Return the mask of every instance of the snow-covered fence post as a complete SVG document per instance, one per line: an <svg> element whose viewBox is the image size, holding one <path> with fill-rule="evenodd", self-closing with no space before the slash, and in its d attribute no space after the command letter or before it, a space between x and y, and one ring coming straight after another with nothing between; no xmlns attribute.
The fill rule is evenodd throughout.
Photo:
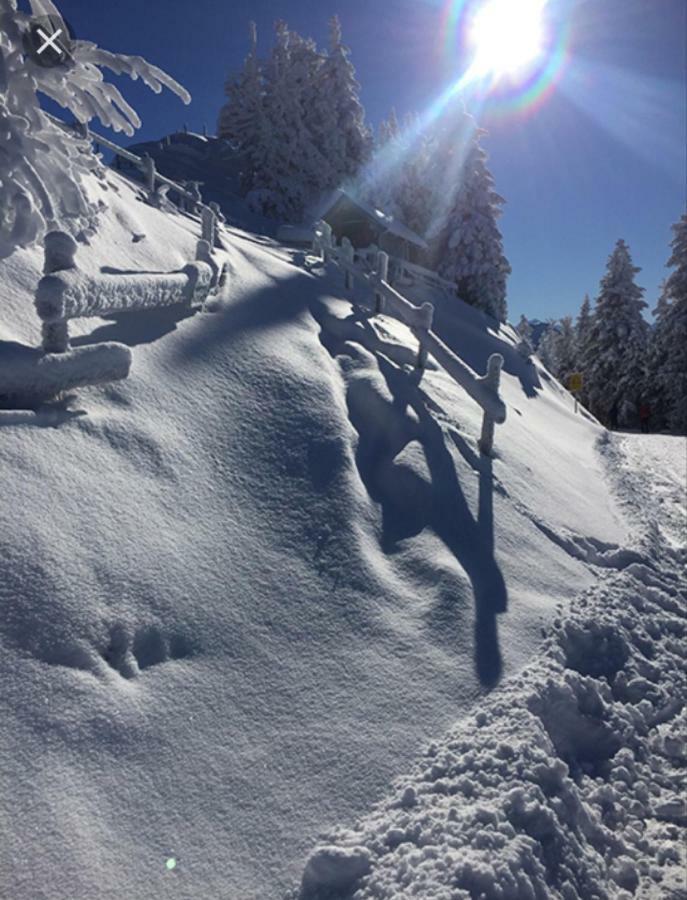
<svg viewBox="0 0 687 900"><path fill-rule="evenodd" d="M220 280L221 274L219 266L212 256L212 247L209 241L202 239L197 243L196 252L196 260L205 263L210 266L212 272L212 276L210 284L210 290L215 289L218 285Z"/></svg>
<svg viewBox="0 0 687 900"><path fill-rule="evenodd" d="M316 258L321 259L323 254L322 241L322 237L319 228L319 223L317 223L314 230L313 238L311 248L311 252Z"/></svg>
<svg viewBox="0 0 687 900"><path fill-rule="evenodd" d="M215 213L210 207L203 206L201 210L201 234L202 240L207 242L212 249L215 245L217 232L217 225Z"/></svg>
<svg viewBox="0 0 687 900"><path fill-rule="evenodd" d="M345 286L346 290L351 290L353 286L353 281L351 272L348 266L352 267L354 263L355 252L352 244L348 237L343 237L341 242L342 256L346 267L345 270Z"/></svg>
<svg viewBox="0 0 687 900"><path fill-rule="evenodd" d="M200 189L200 183L197 181L187 181L182 183L187 195L183 199L183 208L188 212L192 214L197 214L199 205L202 204L202 195Z"/></svg>
<svg viewBox="0 0 687 900"><path fill-rule="evenodd" d="M377 281L387 282L388 277L389 257L387 253L383 251L378 251L376 259L376 277ZM375 314L383 313L384 305L384 301L382 293L378 291L375 294Z"/></svg>
<svg viewBox="0 0 687 900"><path fill-rule="evenodd" d="M423 369L426 367L428 352L428 348L424 338L428 331L432 328L434 313L434 306L428 302L422 304L419 310L418 319L418 324L416 328L416 335L419 341L419 349L416 364L416 368Z"/></svg>
<svg viewBox="0 0 687 900"><path fill-rule="evenodd" d="M140 167L144 177L144 184L149 199L155 195L156 185L156 167L155 162L147 152L141 159Z"/></svg>
<svg viewBox="0 0 687 900"><path fill-rule="evenodd" d="M332 227L325 221L321 221L322 239L322 257L325 264L329 261L331 254L331 250L333 247L333 240Z"/></svg>
<svg viewBox="0 0 687 900"><path fill-rule="evenodd" d="M225 224L227 220L226 219L221 210L219 203L215 201L209 203L209 207L213 212L216 218L218 224Z"/></svg>
<svg viewBox="0 0 687 900"><path fill-rule="evenodd" d="M492 354L489 358L487 365L487 371L484 381L484 385L492 390L495 396L498 396L498 390L500 382L501 371L504 361L502 354ZM493 416L485 409L484 411L481 435L479 443L481 452L486 455L491 455L493 447L495 424Z"/></svg>
<svg viewBox="0 0 687 900"><path fill-rule="evenodd" d="M59 231L53 231L46 234L44 240L44 274L49 275L53 273L70 269L76 269L75 257L77 249L77 243L69 234ZM59 321L42 323L42 338L43 350L47 353L65 353L69 348L69 332L67 319Z"/></svg>

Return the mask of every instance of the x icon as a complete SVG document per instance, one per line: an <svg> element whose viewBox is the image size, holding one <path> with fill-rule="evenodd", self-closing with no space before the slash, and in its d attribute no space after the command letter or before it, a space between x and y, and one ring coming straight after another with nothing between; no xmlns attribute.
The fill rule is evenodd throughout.
<svg viewBox="0 0 687 900"><path fill-rule="evenodd" d="M58 38L62 33L62 29L58 28L50 37L39 27L37 30L38 36L45 42L38 49L37 51L40 56L46 49L51 48L61 55L62 55L63 51L61 47L57 42Z"/></svg>

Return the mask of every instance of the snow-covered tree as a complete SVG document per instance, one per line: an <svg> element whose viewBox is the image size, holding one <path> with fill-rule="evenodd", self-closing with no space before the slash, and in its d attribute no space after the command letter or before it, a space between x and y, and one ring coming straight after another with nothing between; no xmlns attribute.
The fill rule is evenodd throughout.
<svg viewBox="0 0 687 900"><path fill-rule="evenodd" d="M583 374L583 387L579 394L580 401L586 406L588 405L588 399L587 384L585 370L585 363L588 353L588 346L592 319L591 302L588 294L586 293L575 324L575 343L576 347L575 362L575 369Z"/></svg>
<svg viewBox="0 0 687 900"><path fill-rule="evenodd" d="M521 314L520 320L515 327L515 331L519 336L519 341L517 345L517 349L522 356L528 359L534 354L533 339L533 332L529 321L524 314Z"/></svg>
<svg viewBox="0 0 687 900"><path fill-rule="evenodd" d="M487 156L480 143L480 137L485 133L475 128L467 139L467 147L455 147L457 165L453 169L443 166L443 194L452 198L447 211L434 225L431 242L433 259L441 276L456 283L459 297L502 322L506 320L506 281L511 269L503 251L502 237L497 225L504 199L495 191L493 179L487 165Z"/></svg>
<svg viewBox="0 0 687 900"><path fill-rule="evenodd" d="M649 328L642 316L642 310L647 306L642 297L645 290L635 284L635 275L641 270L633 264L628 247L623 240L619 240L608 261L606 273L601 282L601 288L592 317L583 365L590 407L594 413L613 423L632 424L636 421L638 403L642 400L645 380L646 352Z"/></svg>
<svg viewBox="0 0 687 900"><path fill-rule="evenodd" d="M577 370L577 354L576 335L572 317L566 316L560 320L555 347L556 376L561 383L567 387L570 375Z"/></svg>
<svg viewBox="0 0 687 900"><path fill-rule="evenodd" d="M392 107L389 118L381 121L378 129L377 140L377 146L382 147L390 141L399 137L400 129L395 109Z"/></svg>
<svg viewBox="0 0 687 900"><path fill-rule="evenodd" d="M520 319L515 329L521 338L532 344L532 329L529 321L523 313L520 318Z"/></svg>
<svg viewBox="0 0 687 900"><path fill-rule="evenodd" d="M252 205L268 215L293 221L300 219L306 206L324 190L339 186L358 172L368 152L371 137L364 123L364 112L359 100L359 89L347 48L342 44L340 24L336 18L330 22L330 49L328 55L321 54L313 41L290 30L284 22L276 22L276 41L269 58L262 62L257 56L255 27L251 26L251 46L242 71L228 80L226 88L228 99L219 115L218 134L235 142L246 157L246 175L243 186Z"/></svg>
<svg viewBox="0 0 687 900"><path fill-rule="evenodd" d="M687 433L687 215L683 215L680 221L673 226L674 236L671 244L672 252L667 266L674 269L666 281L657 307L654 311L656 323L650 346L649 365L651 391L646 391L658 417L672 430L683 434Z"/></svg>
<svg viewBox="0 0 687 900"><path fill-rule="evenodd" d="M264 128L257 146L253 147L253 185L249 200L266 214L291 221L299 221L306 205L318 189L321 169L325 162L308 130L303 105L304 90L312 74L307 63L314 55L313 45L288 29L286 22L276 22L276 43L265 67Z"/></svg>
<svg viewBox="0 0 687 900"><path fill-rule="evenodd" d="M365 113L360 98L360 86L356 78L355 71L350 59L350 51L342 42L341 26L338 17L334 16L330 21L329 51L321 70L320 76L327 88L336 124L334 135L336 139L330 162L342 181L358 174L369 157L372 141L370 132L365 123Z"/></svg>
<svg viewBox="0 0 687 900"><path fill-rule="evenodd" d="M228 77L225 86L226 102L220 111L217 129L218 137L231 141L243 155L245 162L242 177L242 189L247 193L254 185L254 174L257 162L256 157L256 150L262 146L267 134L267 124L265 119L263 75L257 53L257 28L255 22L250 22L249 27L250 50L241 71Z"/></svg>
<svg viewBox="0 0 687 900"><path fill-rule="evenodd" d="M59 228L76 231L93 222L97 212L84 187L84 176L98 168L99 162L88 142L70 134L53 121L41 108L38 95L43 94L71 113L79 123L87 123L96 117L106 126L131 136L141 123L136 113L113 84L105 82L101 68L143 80L157 94L166 86L188 103L191 96L172 78L140 57L112 54L87 41L76 40L71 43L69 65L42 67L26 51L24 40L32 16L49 16L55 21L62 21L59 11L50 0L30 0L31 15L19 11L16 0L0 0L0 196L0 253L9 253L13 247L28 245L48 229Z"/></svg>
<svg viewBox="0 0 687 900"><path fill-rule="evenodd" d="M558 323L554 320L549 320L541 335L537 348L537 354L542 363L552 374L556 375L557 371L557 355Z"/></svg>

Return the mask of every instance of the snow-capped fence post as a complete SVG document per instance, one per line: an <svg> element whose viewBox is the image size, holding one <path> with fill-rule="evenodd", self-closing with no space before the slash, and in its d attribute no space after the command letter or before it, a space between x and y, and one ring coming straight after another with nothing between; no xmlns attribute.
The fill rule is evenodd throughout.
<svg viewBox="0 0 687 900"><path fill-rule="evenodd" d="M147 152L141 159L141 168L144 178L144 183L148 198L149 199L155 195L156 189L156 167L155 162Z"/></svg>
<svg viewBox="0 0 687 900"><path fill-rule="evenodd" d="M332 227L325 221L321 221L322 241L322 258L325 263L329 262L331 255L331 251L333 247L333 242Z"/></svg>
<svg viewBox="0 0 687 900"><path fill-rule="evenodd" d="M387 282L388 277L389 257L387 253L383 251L378 251L376 259L376 280L379 282ZM384 301L383 294L379 291L375 291L375 314L383 313L384 307Z"/></svg>
<svg viewBox="0 0 687 900"><path fill-rule="evenodd" d="M222 225L226 223L226 218L223 214L220 207L219 203L215 201L209 203L209 207L213 212L217 220L216 227L221 224ZM216 233L217 236L217 230Z"/></svg>
<svg viewBox="0 0 687 900"><path fill-rule="evenodd" d="M419 341L419 349L416 364L416 368L425 369L427 362L428 352L428 348L426 340L426 334L433 327L434 307L431 303L426 302L422 304L419 310L418 321L415 331Z"/></svg>
<svg viewBox="0 0 687 900"><path fill-rule="evenodd" d="M492 391L497 398L502 368L504 361L502 354L492 354L488 359L486 376L483 380L483 384ZM485 409L484 409L481 435L479 445L481 452L486 455L491 455L493 447L495 424L493 416Z"/></svg>
<svg viewBox="0 0 687 900"><path fill-rule="evenodd" d="M77 249L77 243L69 234L59 231L53 231L46 234L44 238L44 262L43 273L48 275L65 270L76 269L75 257ZM53 322L42 321L42 342L43 350L47 353L65 353L69 348L69 332L67 319Z"/></svg>
<svg viewBox="0 0 687 900"><path fill-rule="evenodd" d="M353 267L354 265L355 252L352 244L348 237L343 236L341 243L342 256L347 266L344 273L345 279L345 286L346 290L351 290L353 286L353 281L351 272L349 267Z"/></svg>
<svg viewBox="0 0 687 900"><path fill-rule="evenodd" d="M188 212L195 215L198 211L198 207L202 202L202 195L200 189L200 183L197 181L186 181L181 184L187 194L182 198L183 202L183 208Z"/></svg>
<svg viewBox="0 0 687 900"><path fill-rule="evenodd" d="M209 207L203 205L201 212L201 238L208 243L211 249L215 246L217 234L217 223L214 211Z"/></svg>
<svg viewBox="0 0 687 900"><path fill-rule="evenodd" d="M311 251L314 256L319 259L323 259L323 230L322 228L323 222L320 220L315 223L313 230L313 236L311 248Z"/></svg>
<svg viewBox="0 0 687 900"><path fill-rule="evenodd" d="M206 264L212 269L212 275L210 285L210 290L215 289L219 284L221 276L221 272L219 266L212 256L212 247L209 241L202 239L198 241L196 249L196 260Z"/></svg>

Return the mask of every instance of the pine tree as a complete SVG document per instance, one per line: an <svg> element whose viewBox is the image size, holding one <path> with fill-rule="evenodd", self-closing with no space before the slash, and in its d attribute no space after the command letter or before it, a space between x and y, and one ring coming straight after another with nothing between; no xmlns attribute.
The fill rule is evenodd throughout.
<svg viewBox="0 0 687 900"><path fill-rule="evenodd" d="M218 137L231 141L243 155L245 162L241 180L242 191L249 192L254 186L256 169L260 164L259 150L266 142L269 130L265 117L264 81L260 63L257 56L257 28L255 22L249 22L250 51L244 63L242 71L229 77L225 85L227 101L220 111L217 129Z"/></svg>
<svg viewBox="0 0 687 900"><path fill-rule="evenodd" d="M520 318L520 319L515 329L522 339L526 340L531 346L532 340L532 329L529 321L523 313Z"/></svg>
<svg viewBox="0 0 687 900"><path fill-rule="evenodd" d="M531 358L534 352L533 341L533 333L531 325L525 315L522 313L518 323L514 328L519 337L519 341L517 345L517 349L520 354L527 359Z"/></svg>
<svg viewBox="0 0 687 900"><path fill-rule="evenodd" d="M672 253L667 265L674 270L666 280L660 300L655 311L656 323L651 343L649 367L653 389L650 395L659 417L663 416L670 430L687 435L687 213L673 227L674 237L671 243Z"/></svg>
<svg viewBox="0 0 687 900"><path fill-rule="evenodd" d="M329 97L334 117L335 128L332 135L333 139L330 162L340 181L356 176L360 171L367 160L371 149L371 135L365 123L365 113L359 97L360 86L355 77L355 71L350 59L350 51L343 45L340 21L335 15L330 21L330 42L329 53L323 63L320 75Z"/></svg>
<svg viewBox="0 0 687 900"><path fill-rule="evenodd" d="M511 269L503 251L502 237L496 223L505 200L494 190L494 182L487 166L487 156L480 144L482 131L475 129L468 140L466 153L462 147L455 148L462 165L453 167L458 179L447 214L435 226L435 233L432 240L432 254L441 276L456 283L459 297L501 321L506 321L506 281ZM444 169L444 194L447 188L445 181L447 169Z"/></svg>
<svg viewBox="0 0 687 900"><path fill-rule="evenodd" d="M399 219L420 236L425 237L430 226L434 204L433 192L431 179L432 175L431 143L424 131L418 128L415 120L407 120L404 127L402 153L396 200L396 208Z"/></svg>
<svg viewBox="0 0 687 900"><path fill-rule="evenodd" d="M366 202L394 218L401 218L398 203L400 179L401 138L399 132L394 110L392 109L389 118L381 121L379 125L370 160L365 168L361 193Z"/></svg>
<svg viewBox="0 0 687 900"><path fill-rule="evenodd" d="M540 360L547 369L555 376L557 375L557 347L558 325L555 320L549 320L546 327L540 337L537 349L537 354Z"/></svg>
<svg viewBox="0 0 687 900"><path fill-rule="evenodd" d="M585 351L584 368L587 378L587 391L592 411L613 424L634 424L645 380L646 349L649 329L641 314L646 305L642 298L645 290L636 285L634 279L640 269L634 266L627 245L620 239L608 261L606 273L602 280L589 331L589 340Z"/></svg>
<svg viewBox="0 0 687 900"><path fill-rule="evenodd" d="M575 342L576 348L575 369L581 372L583 379L583 386L579 394L579 398L585 407L589 405L587 386L587 380L585 370L585 361L588 355L588 348L592 319L591 306L591 302L588 294L585 295L575 326Z"/></svg>
<svg viewBox="0 0 687 900"><path fill-rule="evenodd" d="M570 375L577 369L577 349L575 328L571 316L565 316L560 321L555 346L556 368L555 375L564 386L568 386Z"/></svg>
<svg viewBox="0 0 687 900"><path fill-rule="evenodd" d="M291 221L299 221L307 204L317 191L324 162L307 127L303 101L304 90L310 76L305 58L312 55L312 47L298 35L289 31L287 24L279 20L276 24L276 42L268 62L265 67L264 127L253 153L254 161L253 192L248 199L265 214Z"/></svg>

